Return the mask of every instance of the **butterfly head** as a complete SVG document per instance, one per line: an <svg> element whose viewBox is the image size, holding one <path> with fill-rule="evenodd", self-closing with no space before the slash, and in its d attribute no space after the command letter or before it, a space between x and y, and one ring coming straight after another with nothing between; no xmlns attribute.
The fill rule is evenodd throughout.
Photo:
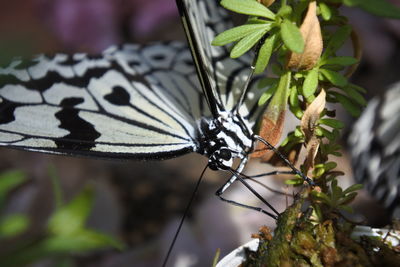
<svg viewBox="0 0 400 267"><path fill-rule="evenodd" d="M201 135L200 153L209 157L209 167L214 170L225 170L231 168L233 165L235 157L241 160L247 156L253 145L253 142L251 136L252 134L249 128L241 117L230 112L221 112L220 117L213 119L207 119L203 118L200 123Z"/></svg>

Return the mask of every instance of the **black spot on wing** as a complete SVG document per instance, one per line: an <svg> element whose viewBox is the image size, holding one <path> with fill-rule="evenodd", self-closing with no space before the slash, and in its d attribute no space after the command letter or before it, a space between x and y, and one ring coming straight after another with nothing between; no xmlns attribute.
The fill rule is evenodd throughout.
<svg viewBox="0 0 400 267"><path fill-rule="evenodd" d="M59 127L66 130L70 132L69 134L63 137L56 140L55 141L57 148L61 149L70 150L82 150L87 151L94 147L94 142L99 136L100 138L100 133L95 130L94 125L91 124L79 117L79 110L74 108L74 106L80 103L82 99L78 98L70 98L62 100L61 104L64 108L55 114L55 116L60 122Z"/></svg>
<svg viewBox="0 0 400 267"><path fill-rule="evenodd" d="M130 96L128 92L123 87L119 86L115 86L112 90L113 90L112 93L109 94L104 97L104 99L111 103L115 105L122 106L131 104L130 103Z"/></svg>
<svg viewBox="0 0 400 267"><path fill-rule="evenodd" d="M129 66L134 67L141 66L142 64L143 63L137 60L130 60L129 62Z"/></svg>
<svg viewBox="0 0 400 267"><path fill-rule="evenodd" d="M21 84L21 81L14 76L15 75L7 74L3 74L1 75L0 76L0 88L1 88L7 85L12 85Z"/></svg>
<svg viewBox="0 0 400 267"><path fill-rule="evenodd" d="M84 99L79 97L69 97L71 98L67 98L62 101L60 106L65 107L73 107L80 104L84 102Z"/></svg>
<svg viewBox="0 0 400 267"><path fill-rule="evenodd" d="M61 62L59 62L60 65L65 66L72 66L77 64L83 60L77 60L72 57L74 56L68 56L67 59Z"/></svg>
<svg viewBox="0 0 400 267"><path fill-rule="evenodd" d="M17 104L0 98L0 124L5 124L11 122L15 120L14 112L17 107L21 106L21 104Z"/></svg>
<svg viewBox="0 0 400 267"><path fill-rule="evenodd" d="M152 55L151 58L152 59L156 61L161 61L167 58L166 57L164 54L154 54L156 55Z"/></svg>
<svg viewBox="0 0 400 267"><path fill-rule="evenodd" d="M194 65L194 63L192 59L191 58L187 58L183 60L184 64L188 66L189 67L195 66Z"/></svg>

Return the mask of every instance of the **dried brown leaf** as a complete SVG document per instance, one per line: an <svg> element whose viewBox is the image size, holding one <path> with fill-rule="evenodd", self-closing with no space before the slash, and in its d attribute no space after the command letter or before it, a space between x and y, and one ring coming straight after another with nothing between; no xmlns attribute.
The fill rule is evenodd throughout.
<svg viewBox="0 0 400 267"><path fill-rule="evenodd" d="M314 132L317 120L320 118L320 115L324 109L326 104L326 94L324 90L322 90L319 94L314 100L307 108L305 111L301 121L301 128L306 137L306 141L310 139L314 134Z"/></svg>
<svg viewBox="0 0 400 267"><path fill-rule="evenodd" d="M267 7L268 7L274 3L276 1L274 0L257 0L257 1Z"/></svg>
<svg viewBox="0 0 400 267"><path fill-rule="evenodd" d="M309 3L308 10L301 26L300 29L305 45L303 53L299 53L301 54L290 52L289 57L287 63L287 68L291 69L302 70L307 70L311 69L315 66L319 59L322 53L323 47L323 43L320 24L317 15L317 10L316 1L314 1Z"/></svg>
<svg viewBox="0 0 400 267"><path fill-rule="evenodd" d="M306 138L306 148L307 154L305 162L305 166L306 172L314 167L314 161L318 151L320 143L320 139L315 135L315 129L318 120L325 107L326 103L326 94L324 90L321 90L320 94L314 100L308 107L305 111L301 121L301 128Z"/></svg>
<svg viewBox="0 0 400 267"><path fill-rule="evenodd" d="M261 124L259 134L264 140L268 141L271 145L276 146L281 138L284 124L285 116L285 109L278 115L278 119L274 121L268 116L267 112L264 113ZM262 161L268 161L274 154L274 152L270 150L266 150L266 145L259 143L256 148L255 152L250 157L257 158L261 158Z"/></svg>

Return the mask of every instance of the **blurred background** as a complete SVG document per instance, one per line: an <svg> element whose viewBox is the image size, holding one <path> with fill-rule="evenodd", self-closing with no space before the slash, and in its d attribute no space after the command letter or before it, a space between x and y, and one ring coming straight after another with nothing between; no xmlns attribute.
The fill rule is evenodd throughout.
<svg viewBox="0 0 400 267"><path fill-rule="evenodd" d="M207 163L207 159L198 155L190 155L162 162L106 161L46 155L0 148L0 174L12 170L20 170L23 174L9 174L8 177L20 177L21 182L10 188L3 200L0 191L0 230L6 226L3 219L15 214L23 214L25 221L21 227L8 235L0 237L0 263L23 255L32 266L159 266L164 256L200 173ZM15 56L27 56L39 53L52 54L58 52L72 53L77 52L98 53L113 44L128 43L145 43L167 40L185 40L174 0L17 0L3 1L0 13L0 62L5 62ZM207 171L205 179L176 245L169 266L210 266L217 249L224 255L239 245L248 241L252 233L256 233L261 225L274 226L274 221L253 211L232 207L218 200L214 193L227 177L222 173ZM364 45L364 57L351 82L368 89L367 99L382 94L387 86L400 79L400 24L396 21L378 18L358 10L343 9L344 13L350 18ZM110 236L117 240L107 242L96 235L88 246L80 249L76 240L60 244L53 241L54 237L68 232L63 224L69 225L76 214L85 224L85 228ZM389 219L382 207L368 196L367 192L363 192L354 204L357 214L365 216L370 225L379 226L387 224ZM281 212L291 200L254 185L258 191ZM260 205L245 189L238 185L227 194L229 198L249 204ZM349 158L345 155L338 166L347 174L341 181L346 185L353 184ZM263 182L280 191L291 191L284 186L282 178L268 178ZM343 111L338 113L348 126L343 135L343 146L354 119ZM248 167L250 174L269 170L267 165L253 162ZM79 196L92 204L81 204L90 211L85 212L70 203L79 203ZM59 215L60 207L69 207L66 218ZM116 249L120 244L124 244L124 249ZM52 242L42 243L50 238Z"/></svg>

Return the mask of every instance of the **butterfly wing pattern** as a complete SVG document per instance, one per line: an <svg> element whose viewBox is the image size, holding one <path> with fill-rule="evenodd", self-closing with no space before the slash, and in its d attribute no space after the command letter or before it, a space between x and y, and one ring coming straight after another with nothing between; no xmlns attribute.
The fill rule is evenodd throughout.
<svg viewBox="0 0 400 267"><path fill-rule="evenodd" d="M249 72L250 57L239 60L230 60L228 51L224 48L210 46L210 42L216 33L223 31L230 22L225 11L219 7L219 1L201 0L177 0L178 5L186 9L195 38L191 44L192 48L200 50L202 63L206 67L200 79L201 84L205 78L211 86L204 89L204 84L200 85L188 47L178 42L158 43L143 46L139 45L125 45L108 49L99 56L92 56L84 54L46 56L42 55L30 60L17 59L5 68L0 69L0 146L57 154L78 155L107 158L164 159L195 151L207 155L201 140L205 138L200 126L202 118L212 118L216 109L219 113L233 110L237 104L244 83ZM242 118L246 120L246 127L253 127L257 118L256 108L257 96L250 92L245 103L239 110Z"/></svg>
<svg viewBox="0 0 400 267"><path fill-rule="evenodd" d="M40 56L30 61L17 60L1 71L0 78L1 83L0 90L0 131L1 145L29 150L66 154L73 154L116 158L139 157L137 158L168 157L196 150L196 137L195 122L204 111L204 105L197 103L201 98L190 55L186 47L178 42L145 46L130 45L106 50L100 57L92 57L82 54L76 54L71 56L59 54L53 57Z"/></svg>

